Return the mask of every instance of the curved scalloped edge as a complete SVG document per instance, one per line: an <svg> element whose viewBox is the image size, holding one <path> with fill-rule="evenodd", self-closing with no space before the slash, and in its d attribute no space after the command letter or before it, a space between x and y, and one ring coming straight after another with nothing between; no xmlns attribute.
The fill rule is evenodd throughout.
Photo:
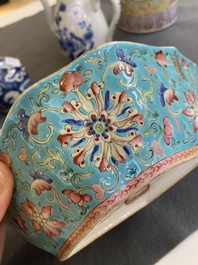
<svg viewBox="0 0 198 265"><path fill-rule="evenodd" d="M120 189L96 207L90 213L80 225L74 232L65 242L59 250L57 254L58 259L62 261L67 259L83 248L97 238L114 227L118 224L123 221L131 215L147 205L152 201L159 196L197 166L197 160L194 164L194 160L198 155L198 145L193 147L174 154L164 159L153 165L133 179L126 184ZM108 213L113 214L111 219L116 220L113 217L114 213L113 210L115 207L119 207L118 212L124 203L126 206L126 201L134 196L135 198L131 201L134 202L139 196L135 196L140 192L140 198L150 190L153 182L160 178L158 183L162 180L165 173L170 174L171 169L176 169L178 173L178 167L182 165L185 168L179 172L181 173L175 178L170 179L170 180L165 187L164 184L162 190L156 194L152 192L151 198L144 203L138 203L135 210L132 210L129 215L130 208L128 207L135 208L129 203L125 209L125 214L121 216L121 220L120 220L113 224L106 222L105 227L108 227L108 229L104 229L103 233L99 232L97 237L93 232L91 238L86 243L85 241L76 249L77 244L80 244L80 241L85 240L87 235L100 223L98 222L104 221L104 219ZM188 167L186 163L193 160L193 164ZM147 188L149 184L150 188Z"/></svg>

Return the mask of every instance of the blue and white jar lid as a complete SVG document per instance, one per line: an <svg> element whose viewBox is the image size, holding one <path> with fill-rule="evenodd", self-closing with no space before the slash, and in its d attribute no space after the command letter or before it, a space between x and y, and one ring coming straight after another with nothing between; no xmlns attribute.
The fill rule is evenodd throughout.
<svg viewBox="0 0 198 265"><path fill-rule="evenodd" d="M18 58L8 57L0 57L0 110L3 111L7 111L18 97L24 90L30 86L30 79L28 74L25 68L22 64L20 60Z"/></svg>

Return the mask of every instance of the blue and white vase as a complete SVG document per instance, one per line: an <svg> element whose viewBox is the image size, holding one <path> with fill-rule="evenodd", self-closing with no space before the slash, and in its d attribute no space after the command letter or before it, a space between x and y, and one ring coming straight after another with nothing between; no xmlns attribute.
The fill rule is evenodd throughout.
<svg viewBox="0 0 198 265"><path fill-rule="evenodd" d="M121 10L120 5L120 0L111 0L112 6L112 10L113 16L110 25L108 25L105 17L100 7L100 0L58 0L54 10L54 15L52 12L47 0L41 0L42 3L46 12L47 18L48 23L52 31L56 37L64 54L72 60L76 58L94 47L104 43L112 40L113 32L114 34L115 27L119 20Z"/></svg>

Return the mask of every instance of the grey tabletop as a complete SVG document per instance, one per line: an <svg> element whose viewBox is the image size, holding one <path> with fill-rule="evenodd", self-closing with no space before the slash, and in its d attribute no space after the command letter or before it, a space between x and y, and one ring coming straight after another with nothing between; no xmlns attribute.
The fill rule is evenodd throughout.
<svg viewBox="0 0 198 265"><path fill-rule="evenodd" d="M92 264L125 265L129 264L138 265L147 265L154 264L184 239L193 232L198 229L198 204L197 200L198 188L198 169L195 169L179 182L149 205L95 241L65 262L61 263L53 256L33 246L27 242L18 234L10 228L8 228L4 254L2 265L36 264L39 265L47 264L51 265L66 264L70 265L75 264ZM61 53L54 38L47 25L44 13L42 12L6 27L0 30L0 56L13 56L19 58L26 67L30 75L31 81L33 83L66 65L69 61ZM147 34L133 34L122 32L117 28L114 35L114 40L122 40L142 43L159 46L175 46L187 57L198 64L198 54L197 50L198 44L198 2L195 0L180 0L179 4L178 21L171 27L163 31ZM102 0L102 7L109 21L111 16L111 7L108 1ZM0 125L4 122L5 114L0 114Z"/></svg>

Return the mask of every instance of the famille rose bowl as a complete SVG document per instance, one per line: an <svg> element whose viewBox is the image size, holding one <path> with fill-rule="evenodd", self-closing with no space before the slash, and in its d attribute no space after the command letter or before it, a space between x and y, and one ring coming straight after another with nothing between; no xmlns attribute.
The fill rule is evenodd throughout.
<svg viewBox="0 0 198 265"><path fill-rule="evenodd" d="M198 70L197 65L185 57L174 47L155 47L127 42L112 42L100 46L86 53L62 69L47 77L29 88L17 99L7 116L1 134L1 148L0 159L9 165L14 175L15 185L7 219L17 227L27 239L35 245L55 255L61 260L65 260L107 231L146 205L179 180L197 165L198 145L197 133L198 127Z"/></svg>

